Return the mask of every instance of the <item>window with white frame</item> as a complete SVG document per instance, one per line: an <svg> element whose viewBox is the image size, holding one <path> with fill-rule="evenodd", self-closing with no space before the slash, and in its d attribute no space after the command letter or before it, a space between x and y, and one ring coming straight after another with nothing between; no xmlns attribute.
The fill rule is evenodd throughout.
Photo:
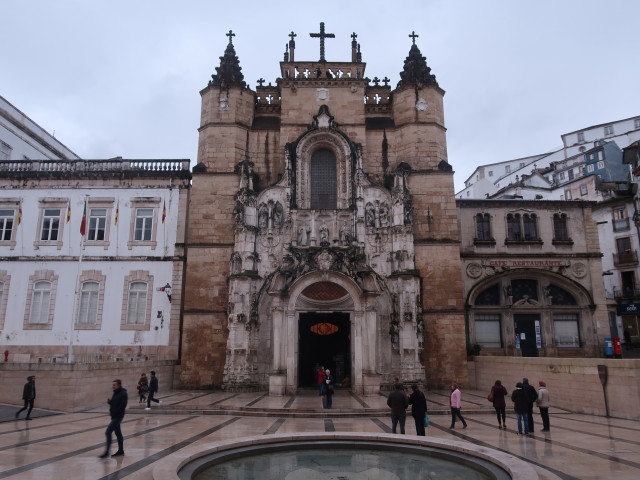
<svg viewBox="0 0 640 480"><path fill-rule="evenodd" d="M87 236L87 241L102 241L105 239L105 235L107 220L107 210L103 208L89 208L89 226Z"/></svg>
<svg viewBox="0 0 640 480"><path fill-rule="evenodd" d="M10 160L12 149L12 147L8 144L0 140L0 160Z"/></svg>
<svg viewBox="0 0 640 480"><path fill-rule="evenodd" d="M566 200L570 200L572 199L572 195L571 190L566 190L565 192L565 196Z"/></svg>
<svg viewBox="0 0 640 480"><path fill-rule="evenodd" d="M8 293L10 281L10 277L6 271L0 270L0 329L1 331L4 327L6 312Z"/></svg>
<svg viewBox="0 0 640 480"><path fill-rule="evenodd" d="M0 242L4 243L13 240L14 227L15 213L15 209L10 209L0 208Z"/></svg>
<svg viewBox="0 0 640 480"><path fill-rule="evenodd" d="M519 168L524 168L525 164L524 162L520 162L519 164Z"/></svg>
<svg viewBox="0 0 640 480"><path fill-rule="evenodd" d="M604 135L606 136L610 136L614 134L614 132L613 125L608 125L604 127Z"/></svg>
<svg viewBox="0 0 640 480"><path fill-rule="evenodd" d="M585 141L584 132L578 132L577 135L577 141L581 143Z"/></svg>
<svg viewBox="0 0 640 480"><path fill-rule="evenodd" d="M159 211L160 199L156 197L152 198L142 197L140 198L134 198L131 203L132 207L131 225L130 234L128 245L130 249L136 246L151 246L153 250L157 245L156 237L158 224L157 216Z"/></svg>
<svg viewBox="0 0 640 480"><path fill-rule="evenodd" d="M580 347L580 340L578 316L577 314L553 314L554 328L554 339L555 343L558 348L573 348Z"/></svg>
<svg viewBox="0 0 640 480"><path fill-rule="evenodd" d="M58 250L63 246L63 232L65 224L63 220L63 216L66 212L69 204L69 200L65 198L46 198L40 200L39 229L34 246L42 246L53 245L57 246Z"/></svg>
<svg viewBox="0 0 640 480"><path fill-rule="evenodd" d="M491 170L489 171L488 172L488 176L491 177L493 176L493 171Z"/></svg>
<svg viewBox="0 0 640 480"><path fill-rule="evenodd" d="M594 164L588 164L586 168L588 173L593 173L595 169L595 168Z"/></svg>
<svg viewBox="0 0 640 480"><path fill-rule="evenodd" d="M144 282L132 282L129 286L127 316L127 324L132 325L140 325L145 323L148 285Z"/></svg>
<svg viewBox="0 0 640 480"><path fill-rule="evenodd" d="M51 283L43 280L44 281L38 281L33 284L30 313L29 318L29 323L35 325L48 324L49 320L49 314L51 298Z"/></svg>
<svg viewBox="0 0 640 480"><path fill-rule="evenodd" d="M580 185L580 194L583 195L587 195L588 193L588 189L586 184L582 184L584 185Z"/></svg>
<svg viewBox="0 0 640 480"><path fill-rule="evenodd" d="M40 240L45 242L58 240L61 220L61 209L57 208L45 208L43 214L41 226L41 231Z"/></svg>
<svg viewBox="0 0 640 480"><path fill-rule="evenodd" d="M640 118L636 118L635 120L634 118L634 128L638 129L639 127L640 129Z"/></svg>
<svg viewBox="0 0 640 480"><path fill-rule="evenodd" d="M153 221L154 214L153 209L149 208L137 208L135 214L135 226L134 241L150 241L152 233Z"/></svg>
<svg viewBox="0 0 640 480"><path fill-rule="evenodd" d="M559 180L564 181L565 179L565 172L559 172Z"/></svg>
<svg viewBox="0 0 640 480"><path fill-rule="evenodd" d="M484 348L502 348L501 333L501 318L500 314L483 314L475 313L475 342L479 344Z"/></svg>
<svg viewBox="0 0 640 480"><path fill-rule="evenodd" d="M601 160L597 162L597 169L599 169L601 170L605 168L605 164L604 161Z"/></svg>
<svg viewBox="0 0 640 480"><path fill-rule="evenodd" d="M100 286L98 282L90 281L82 282L80 296L80 303L78 315L78 324L83 325L95 325L97 322L99 291Z"/></svg>
<svg viewBox="0 0 640 480"><path fill-rule="evenodd" d="M511 167L510 165L506 165L505 168L505 173L510 173L511 171Z"/></svg>

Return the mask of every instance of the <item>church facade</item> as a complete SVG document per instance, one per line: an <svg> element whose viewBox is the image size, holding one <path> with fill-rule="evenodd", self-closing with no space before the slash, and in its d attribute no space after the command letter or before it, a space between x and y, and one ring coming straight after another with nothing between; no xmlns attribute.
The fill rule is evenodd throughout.
<svg viewBox="0 0 640 480"><path fill-rule="evenodd" d="M233 33L208 86L201 91L202 107L197 167L193 169L187 233L185 279L179 381L183 387L220 386L227 389L267 389L275 395L315 384L314 372L320 364L330 369L339 383L347 380L356 393L376 393L397 378L437 386L466 381L465 321L457 219L452 168L448 165L442 91L412 36L399 83L392 89L388 79L368 79L355 32L351 37L351 61L327 61L323 43L334 36L321 30L310 35L320 40L320 58L315 61L299 61L295 55L295 35L292 31L275 85L259 80L255 91L246 84L233 43Z"/></svg>

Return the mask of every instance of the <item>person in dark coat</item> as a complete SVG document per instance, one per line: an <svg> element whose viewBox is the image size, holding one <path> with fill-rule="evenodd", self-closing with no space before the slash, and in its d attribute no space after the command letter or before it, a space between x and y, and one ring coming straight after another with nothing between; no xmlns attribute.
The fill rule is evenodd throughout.
<svg viewBox="0 0 640 480"><path fill-rule="evenodd" d="M417 384L412 384L411 386L412 392L409 397L408 403L412 407L411 411L415 422L416 430L416 435L421 436L425 436L424 418L427 411L427 404L425 395L419 390Z"/></svg>
<svg viewBox="0 0 640 480"><path fill-rule="evenodd" d="M151 377L149 383L147 401L147 406L144 410L150 410L152 401L156 403L163 403L154 397L158 390L158 381L155 370L150 372Z"/></svg>
<svg viewBox="0 0 640 480"><path fill-rule="evenodd" d="M111 457L124 456L123 441L123 437L120 426L123 419L128 401L128 397L127 390L122 387L120 378L112 381L112 387L113 393L111 398L107 400L110 407L109 412L111 420L105 432L106 438L106 445L105 452L99 458L108 458L112 440L112 433L115 433L118 445L118 449Z"/></svg>
<svg viewBox="0 0 640 480"><path fill-rule="evenodd" d="M506 415L505 408L506 410L505 396L508 395L508 392L504 386L502 385L500 380L496 380L494 384L491 389L491 393L493 396L493 401L492 403L497 415L498 423L500 428L506 429Z"/></svg>
<svg viewBox="0 0 640 480"><path fill-rule="evenodd" d="M529 384L528 378L523 378L522 385L523 383L523 389L527 394L529 401L527 416L528 414L528 433L534 433L533 412L533 407L538 397L538 394L536 390L533 386Z"/></svg>
<svg viewBox="0 0 640 480"><path fill-rule="evenodd" d="M407 396L405 395L403 385L399 383L395 383L393 389L388 396L387 401L387 405L391 408L392 428L392 433L397 433L398 422L400 425L400 433L405 435L406 409L409 405Z"/></svg>
<svg viewBox="0 0 640 480"><path fill-rule="evenodd" d="M24 385L22 398L24 402L24 406L20 410L16 412L15 417L17 420L21 412L28 408L27 414L25 420L28 421L33 420L30 416L33 408L36 396L35 376L27 376L27 383Z"/></svg>
<svg viewBox="0 0 640 480"><path fill-rule="evenodd" d="M326 369L324 379L324 392L326 399L326 404L325 409L332 409L332 399L335 391L334 378L331 374L329 369Z"/></svg>
<svg viewBox="0 0 640 480"><path fill-rule="evenodd" d="M527 393L523 388L523 384L519 382L516 385L516 389L512 392L511 399L514 403L514 408L517 419L518 435L529 435L528 415L529 397ZM524 431L523 433L522 423L524 423Z"/></svg>

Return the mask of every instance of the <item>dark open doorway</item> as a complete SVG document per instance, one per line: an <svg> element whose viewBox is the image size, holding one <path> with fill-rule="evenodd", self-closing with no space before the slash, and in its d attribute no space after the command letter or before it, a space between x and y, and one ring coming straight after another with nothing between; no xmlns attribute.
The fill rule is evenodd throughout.
<svg viewBox="0 0 640 480"><path fill-rule="evenodd" d="M523 357L539 357L538 349L540 342L540 326L539 315L535 314L516 314L514 317L514 323L516 338L516 345L519 345Z"/></svg>
<svg viewBox="0 0 640 480"><path fill-rule="evenodd" d="M337 312L329 313L301 313L299 317L299 360L298 383L300 387L316 386L317 382L316 363L330 369L337 383L341 383L345 376L350 377L351 364L350 345L350 319L348 313Z"/></svg>

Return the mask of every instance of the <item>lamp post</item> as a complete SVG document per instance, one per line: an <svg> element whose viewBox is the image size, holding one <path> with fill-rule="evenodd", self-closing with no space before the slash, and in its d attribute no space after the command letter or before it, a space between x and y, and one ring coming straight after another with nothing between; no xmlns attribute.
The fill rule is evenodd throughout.
<svg viewBox="0 0 640 480"><path fill-rule="evenodd" d="M170 284L168 283L163 287L160 289L165 292L170 302L171 302L171 298L172 288Z"/></svg>

